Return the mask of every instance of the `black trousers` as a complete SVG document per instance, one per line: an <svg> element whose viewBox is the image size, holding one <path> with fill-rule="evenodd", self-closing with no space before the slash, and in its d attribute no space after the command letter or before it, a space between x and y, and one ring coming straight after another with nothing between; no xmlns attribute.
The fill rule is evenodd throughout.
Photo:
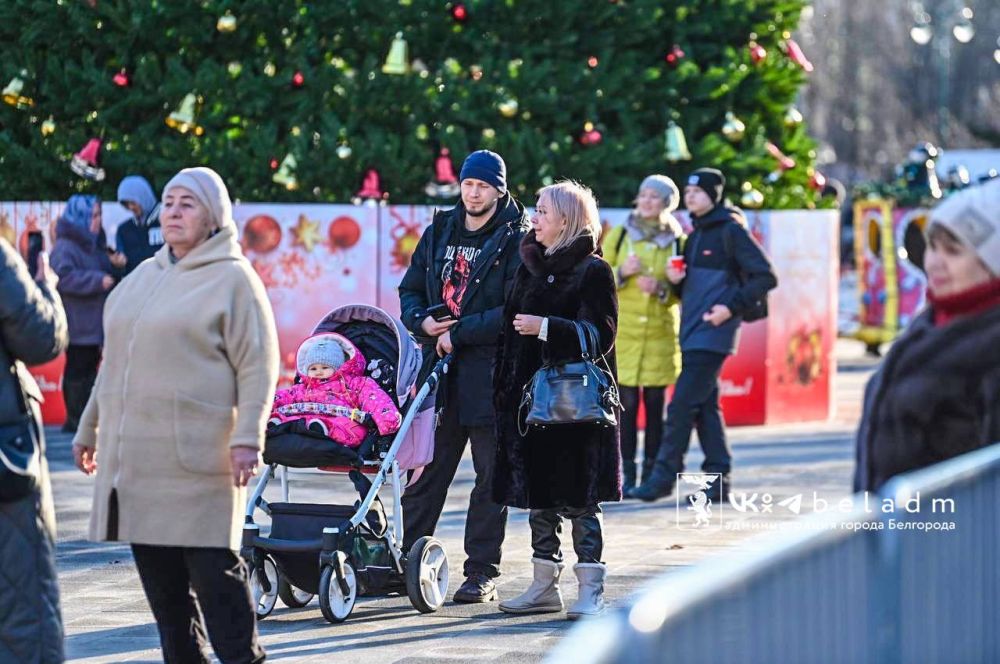
<svg viewBox="0 0 1000 664"><path fill-rule="evenodd" d="M491 488L496 461L497 443L493 426L462 426L459 422L457 405L459 401L453 384L458 381L449 381L449 392L435 436L434 458L415 484L407 489L402 498L404 531L403 550L408 550L419 537L433 535L442 512L449 488L454 478L467 443L471 441L476 483L471 492L465 528L465 553L464 574L482 573L492 578L499 576L502 544L504 540L508 508L492 501Z"/></svg>
<svg viewBox="0 0 1000 664"><path fill-rule="evenodd" d="M623 411L620 428L624 478L628 484L636 484L636 463L635 459L638 443L637 423L640 399L640 391L646 415L646 423L642 467L642 480L648 479L659 450L663 433L663 421L666 386L653 386L639 387L619 386L621 400Z"/></svg>
<svg viewBox="0 0 1000 664"><path fill-rule="evenodd" d="M89 398L96 378L101 356L101 347L97 345L80 345L70 344L66 351L66 362L64 372L62 389L67 415L66 423L67 427L75 430Z"/></svg>
<svg viewBox="0 0 1000 664"><path fill-rule="evenodd" d="M265 654L258 642L255 613L245 564L241 558L229 549L156 546L132 544L132 551L144 590L157 623L164 660L168 664L208 663L202 651L206 642L206 630L216 655L223 664L256 664L265 660Z"/></svg>
<svg viewBox="0 0 1000 664"><path fill-rule="evenodd" d="M579 563L600 563L603 551L603 525L602 512L599 505L587 508L566 508L532 509L529 514L533 553L533 557L559 563L563 561L560 538L563 519L570 519L572 526L573 547Z"/></svg>
<svg viewBox="0 0 1000 664"><path fill-rule="evenodd" d="M708 351L683 351L683 366L675 387L674 395L667 409L664 438L657 457L655 471L657 475L665 475L672 483L676 474L684 471L684 457L689 447L692 429L697 425L700 441L705 457L701 470L707 473L729 473L731 468L731 454L727 444L724 423L719 402L718 379L727 354Z"/></svg>

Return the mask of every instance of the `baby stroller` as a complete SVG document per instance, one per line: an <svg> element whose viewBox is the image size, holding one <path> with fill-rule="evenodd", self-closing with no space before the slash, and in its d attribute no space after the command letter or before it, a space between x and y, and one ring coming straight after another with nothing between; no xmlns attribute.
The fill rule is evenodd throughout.
<svg viewBox="0 0 1000 664"><path fill-rule="evenodd" d="M268 430L263 457L266 466L247 504L241 552L249 567L257 614L261 619L271 613L279 597L289 607L303 607L318 593L322 615L330 622L341 623L352 613L358 595L405 592L418 612L435 612L444 602L449 580L447 554L439 541L431 537L419 538L405 555L401 550L402 534L401 495L407 470L418 472L432 459L435 412L432 395L451 358L440 359L418 392L412 394L420 366L420 349L402 323L381 309L365 305L350 305L334 309L317 325L313 333L336 332L357 345L368 362L366 372L393 398L404 417L399 431L392 436L380 436L373 424L359 449L345 447L306 427L301 420L287 422ZM346 473L361 498L352 505L289 503L289 467ZM280 476L283 501L269 503L262 498L266 487L276 474ZM262 537L253 516L258 508L271 516L270 536ZM378 492L386 483L392 488L392 513L388 517Z"/></svg>

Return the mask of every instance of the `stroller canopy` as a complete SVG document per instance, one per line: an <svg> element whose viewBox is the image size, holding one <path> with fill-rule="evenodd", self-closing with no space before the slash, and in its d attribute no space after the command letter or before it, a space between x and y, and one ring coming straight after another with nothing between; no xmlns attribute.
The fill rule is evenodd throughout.
<svg viewBox="0 0 1000 664"><path fill-rule="evenodd" d="M315 327L313 334L335 332L344 336L357 346L369 361L378 359L389 363L396 369L395 398L400 407L408 401L419 371L421 360L420 350L414 339L399 320L377 307L361 304L352 304L339 307L329 312Z"/></svg>

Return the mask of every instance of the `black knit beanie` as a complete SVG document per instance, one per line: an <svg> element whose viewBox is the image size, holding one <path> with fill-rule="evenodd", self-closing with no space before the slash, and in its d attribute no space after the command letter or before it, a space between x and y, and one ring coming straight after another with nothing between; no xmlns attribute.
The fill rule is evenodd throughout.
<svg viewBox="0 0 1000 664"><path fill-rule="evenodd" d="M692 173L688 178L687 185L700 187L708 195L715 205L719 205L723 199L724 191L726 180L722 172L717 169L711 168L699 168Z"/></svg>

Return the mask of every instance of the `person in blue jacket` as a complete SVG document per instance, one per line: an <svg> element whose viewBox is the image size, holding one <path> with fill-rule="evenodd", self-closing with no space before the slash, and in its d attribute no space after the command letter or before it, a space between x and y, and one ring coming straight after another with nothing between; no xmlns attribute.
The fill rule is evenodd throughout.
<svg viewBox="0 0 1000 664"><path fill-rule="evenodd" d="M720 406L718 381L724 361L738 348L740 323L747 314L760 308L766 293L778 285L774 270L762 247L749 232L741 211L726 204L723 196L725 177L718 169L702 168L690 174L683 194L694 229L684 248L684 266L678 269L668 264L667 277L681 297L680 345L682 353L682 368L667 413L664 437L650 477L630 493L632 497L650 502L673 493L676 475L684 471L684 458L689 446L692 429L697 425L700 443L706 457L701 471L720 475L705 493L714 502L728 499L731 463Z"/></svg>
<svg viewBox="0 0 1000 664"><path fill-rule="evenodd" d="M116 250L124 255L125 259L122 276L126 276L142 262L153 256L164 243L159 217L159 201L150 183L143 176L131 175L124 178L119 185L117 193L119 204L129 210L133 216L118 226L115 244Z"/></svg>

